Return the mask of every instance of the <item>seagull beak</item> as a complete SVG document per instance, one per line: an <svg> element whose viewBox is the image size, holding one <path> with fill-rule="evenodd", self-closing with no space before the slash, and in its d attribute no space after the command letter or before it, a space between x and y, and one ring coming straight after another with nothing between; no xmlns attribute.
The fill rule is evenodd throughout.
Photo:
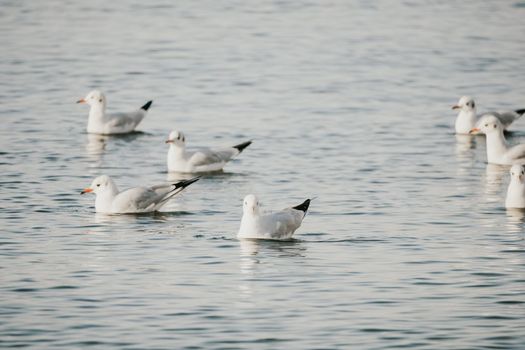
<svg viewBox="0 0 525 350"><path fill-rule="evenodd" d="M452 105L452 110L459 109L462 107L458 105L454 105L453 107Z"/></svg>
<svg viewBox="0 0 525 350"><path fill-rule="evenodd" d="M164 142L167 144L174 143L174 140L171 140L169 139Z"/></svg>
<svg viewBox="0 0 525 350"><path fill-rule="evenodd" d="M480 130L479 128L474 128L470 130L469 133L470 134L475 134L481 131Z"/></svg>
<svg viewBox="0 0 525 350"><path fill-rule="evenodd" d="M86 189L82 190L80 194L83 194L93 192L93 189L89 188L84 188Z"/></svg>
<svg viewBox="0 0 525 350"><path fill-rule="evenodd" d="M82 103L86 103L86 102L83 98L77 101L76 102L77 104Z"/></svg>

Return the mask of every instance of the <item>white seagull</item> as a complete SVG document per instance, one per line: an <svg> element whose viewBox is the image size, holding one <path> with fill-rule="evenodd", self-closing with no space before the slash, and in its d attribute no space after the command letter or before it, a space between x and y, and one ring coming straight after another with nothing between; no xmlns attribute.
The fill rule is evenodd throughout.
<svg viewBox="0 0 525 350"><path fill-rule="evenodd" d="M525 113L525 109L522 109L513 111L493 112L485 113L481 115L476 115L476 106L473 98L468 96L462 96L457 104L452 107L452 109L459 109L459 112L455 122L455 130L457 134L467 134L474 128L478 127L478 122L483 115L490 114L496 116L500 121L505 130L507 129L511 124Z"/></svg>
<svg viewBox="0 0 525 350"><path fill-rule="evenodd" d="M310 199L305 200L302 204L273 213L264 214L260 212L259 202L255 195L251 194L244 197L243 214L239 231L237 237L241 239L247 238L250 239L261 239L284 240L290 239L294 233L300 226L305 216L310 204Z"/></svg>
<svg viewBox="0 0 525 350"><path fill-rule="evenodd" d="M518 164L514 164L510 170L511 180L508 187L505 205L506 208L525 208L525 167Z"/></svg>
<svg viewBox="0 0 525 350"><path fill-rule="evenodd" d="M165 142L170 145L167 157L167 164L168 172L193 173L219 171L232 159L239 154L253 142L249 141L230 147L215 149L205 149L190 152L186 151L185 138L184 133L175 130L170 133L168 138Z"/></svg>
<svg viewBox="0 0 525 350"><path fill-rule="evenodd" d="M139 109L132 112L124 113L106 114L106 98L103 93L97 90L93 90L84 98L77 101L77 103L85 103L89 105L90 109L87 130L88 133L103 134L120 134L132 132L143 119L146 115L153 101L149 101Z"/></svg>
<svg viewBox="0 0 525 350"><path fill-rule="evenodd" d="M92 192L96 194L95 208L97 213L116 214L139 213L145 213L159 210L171 198L199 179L198 177L189 180L185 180L171 184L165 184L149 187L135 187L119 192L116 185L109 176L103 175L94 179L90 187L84 189L81 194Z"/></svg>
<svg viewBox="0 0 525 350"><path fill-rule="evenodd" d="M510 146L508 144L503 133L503 127L499 119L491 113L482 117L478 123L479 127L471 129L470 133L483 132L486 136L486 143L487 159L488 163L504 165L523 164L525 163L525 144Z"/></svg>

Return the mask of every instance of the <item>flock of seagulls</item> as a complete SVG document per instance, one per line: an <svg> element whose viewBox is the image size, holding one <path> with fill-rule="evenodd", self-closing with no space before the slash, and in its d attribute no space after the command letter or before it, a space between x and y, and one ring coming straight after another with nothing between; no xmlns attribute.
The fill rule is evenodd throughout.
<svg viewBox="0 0 525 350"><path fill-rule="evenodd" d="M455 123L455 128L456 134L476 134L480 133L485 134L487 158L487 162L491 164L506 165L511 165L510 171L511 179L507 190L507 194L505 202L505 207L511 209L525 209L525 144L509 145L505 137L505 132L510 125L525 114L525 109L510 111L492 112L484 113L480 115L476 114L476 105L473 98L464 95L452 109L459 110Z"/></svg>
<svg viewBox="0 0 525 350"><path fill-rule="evenodd" d="M81 194L92 193L96 194L95 205L96 213L113 214L128 214L147 213L160 210L166 203L190 185L200 180L199 176L190 179L172 183L155 185L150 187L134 187L120 192L113 180L108 175L101 175L94 179L90 186L81 191ZM299 228L306 214L310 204L310 198L297 206L270 213L263 213L260 208L258 199L252 194L248 194L244 199L243 212L238 238L249 239L266 239L281 240L290 239L295 231ZM186 146L186 137L181 131L173 130L165 142L170 145L167 156L167 168L169 172L192 174L221 171L227 163L237 156L253 142L251 140L230 147L215 149L201 149L187 151ZM97 90L93 90L84 98L76 102L90 105L87 133L108 135L121 134L133 132L144 118L152 104L150 100L139 109L131 112L111 114L106 113L107 100L104 94Z"/></svg>
<svg viewBox="0 0 525 350"><path fill-rule="evenodd" d="M464 96L452 108L459 111L455 123L456 134L486 134L487 163L513 166L510 169L511 180L507 192L505 204L506 208L525 208L525 144L510 146L505 138L505 130L515 121L525 114L525 109L477 114L475 101L472 97ZM148 187L135 187L120 192L113 180L108 175L101 175L94 179L90 187L84 189L81 194L92 193L96 194L95 207L96 213L113 214L146 213L160 210L170 200L189 186L199 180L199 176L173 183L166 183ZM278 211L269 213L262 212L258 198L250 193L243 200L243 211L238 238L283 240L291 238L294 233L301 225L310 205L311 199L307 199L301 204ZM170 146L167 155L167 172L194 174L221 171L227 163L244 151L252 142L251 140L229 147L214 149L206 149L186 150L186 137L181 131L173 130L165 142ZM106 112L107 102L105 95L97 89L76 102L88 104L90 108L87 129L88 133L108 135L133 132L144 118L152 104L150 100L139 109L126 113L109 114Z"/></svg>

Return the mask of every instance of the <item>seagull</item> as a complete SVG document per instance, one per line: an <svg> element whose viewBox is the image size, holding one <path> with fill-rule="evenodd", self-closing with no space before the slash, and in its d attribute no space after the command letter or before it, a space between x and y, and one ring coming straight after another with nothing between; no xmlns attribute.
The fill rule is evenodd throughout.
<svg viewBox="0 0 525 350"><path fill-rule="evenodd" d="M136 111L126 113L106 114L106 98L103 93L97 90L93 90L84 98L77 101L77 103L85 103L90 105L90 109L87 130L88 133L103 134L120 134L133 132L136 127L144 118L153 101L149 101Z"/></svg>
<svg viewBox="0 0 525 350"><path fill-rule="evenodd" d="M473 98L468 96L462 96L457 104L452 107L452 109L459 109L459 112L455 122L455 130L457 134L468 134L471 129L476 128L479 120L484 114L491 114L497 117L500 121L505 130L507 129L511 124L525 113L525 109L521 109L513 111L495 112L491 112L480 115L476 115L476 106Z"/></svg>
<svg viewBox="0 0 525 350"><path fill-rule="evenodd" d="M504 165L523 164L525 163L525 144L521 144L513 146L508 145L503 132L503 126L499 119L494 114L487 114L481 118L478 124L480 126L470 130L471 133L483 132L486 136L486 141L487 159L488 163Z"/></svg>
<svg viewBox="0 0 525 350"><path fill-rule="evenodd" d="M515 164L510 169L511 180L508 187L505 205L506 208L525 208L525 168L523 165Z"/></svg>
<svg viewBox="0 0 525 350"><path fill-rule="evenodd" d="M294 233L300 226L305 216L310 204L311 199L307 199L302 203L294 207L284 209L278 212L265 214L260 213L259 202L255 195L249 194L244 199L243 210L243 214L239 231L237 237L240 238L283 240L290 239Z"/></svg>
<svg viewBox="0 0 525 350"><path fill-rule="evenodd" d="M191 184L199 180L198 177L169 184L165 184L149 187L136 187L119 192L116 185L110 177L105 174L94 179L90 187L84 189L81 194L93 192L96 196L95 209L97 213L113 214L146 213L156 211L160 209L166 202Z"/></svg>
<svg viewBox="0 0 525 350"><path fill-rule="evenodd" d="M168 138L165 142L170 145L167 157L167 162L168 172L194 173L219 171L232 159L239 154L253 142L249 141L230 147L218 149L206 149L190 152L186 151L185 141L185 137L182 132L174 130L170 133Z"/></svg>

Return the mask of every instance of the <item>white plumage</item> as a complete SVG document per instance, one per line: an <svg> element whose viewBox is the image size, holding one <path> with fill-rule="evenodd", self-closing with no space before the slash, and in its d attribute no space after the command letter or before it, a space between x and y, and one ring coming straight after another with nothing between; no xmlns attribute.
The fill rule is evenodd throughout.
<svg viewBox="0 0 525 350"><path fill-rule="evenodd" d="M525 166L516 164L511 167L510 171L511 179L508 187L507 192L505 203L505 208L525 208Z"/></svg>
<svg viewBox="0 0 525 350"><path fill-rule="evenodd" d="M84 98L77 101L77 103L85 103L89 105L90 109L87 130L88 133L103 134L119 134L128 133L134 131L138 124L142 121L151 105L153 101L148 101L144 106L132 112L111 114L106 113L106 108L107 100L103 93L97 90L93 90Z"/></svg>
<svg viewBox="0 0 525 350"><path fill-rule="evenodd" d="M237 237L240 238L263 239L283 240L290 239L294 233L300 226L306 214L310 203L310 199L305 200L303 203L295 207L288 208L272 213L261 213L258 200L255 195L251 194L244 197L243 210L243 214L239 231Z"/></svg>
<svg viewBox="0 0 525 350"><path fill-rule="evenodd" d="M192 183L196 182L199 178L195 178L181 181L171 184L163 184L150 187L135 187L119 192L117 186L110 177L106 175L102 175L93 180L91 186L83 190L81 194L92 192L96 194L95 208L97 213L115 214L138 213L145 213L159 210L170 199L183 190Z"/></svg>
<svg viewBox="0 0 525 350"><path fill-rule="evenodd" d="M250 145L252 141L248 141L235 146L216 149L205 149L193 151L187 151L185 143L186 139L183 133L178 131L172 131L166 141L170 145L167 156L167 167L169 172L194 173L220 171L226 164Z"/></svg>
<svg viewBox="0 0 525 350"><path fill-rule="evenodd" d="M488 163L504 165L521 164L525 164L525 144L510 146L508 144L503 133L503 127L499 119L495 115L489 114L482 117L478 123L479 127L471 129L470 133L481 132L486 135L486 141L487 159Z"/></svg>
<svg viewBox="0 0 525 350"><path fill-rule="evenodd" d="M499 119L504 129L507 129L511 124L525 113L525 109L513 111L491 112L480 115L476 115L476 105L474 99L468 96L462 96L457 104L452 107L452 109L458 109L459 112L455 122L455 130L457 134L467 134L474 128L479 126L478 121L485 115L490 114Z"/></svg>

